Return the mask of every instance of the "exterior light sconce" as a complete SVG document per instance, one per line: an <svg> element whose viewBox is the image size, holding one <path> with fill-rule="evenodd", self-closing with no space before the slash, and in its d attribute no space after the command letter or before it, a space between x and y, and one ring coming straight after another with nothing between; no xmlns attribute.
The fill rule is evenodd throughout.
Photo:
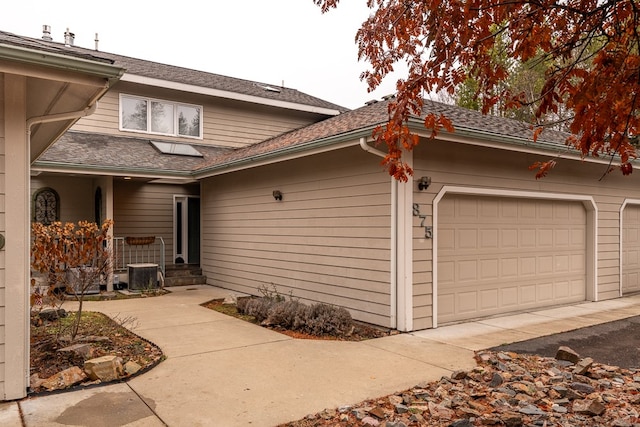
<svg viewBox="0 0 640 427"><path fill-rule="evenodd" d="M428 189L431 183L431 178L426 176L425 177L421 177L418 181L418 189L421 191Z"/></svg>
<svg viewBox="0 0 640 427"><path fill-rule="evenodd" d="M282 192L278 190L274 190L272 194L273 194L274 199L277 201L282 201L283 197L283 196Z"/></svg>

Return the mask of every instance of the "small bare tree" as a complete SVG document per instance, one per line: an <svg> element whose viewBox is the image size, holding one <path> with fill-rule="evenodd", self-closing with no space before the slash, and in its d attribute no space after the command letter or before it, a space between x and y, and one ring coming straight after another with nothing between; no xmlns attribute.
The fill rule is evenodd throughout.
<svg viewBox="0 0 640 427"><path fill-rule="evenodd" d="M114 221L107 219L100 227L95 223L80 220L77 224L56 222L49 225L37 223L32 224L31 264L34 271L41 273L46 277L48 286L47 295L55 301L60 292L73 294L79 303L75 321L71 329L71 341L75 339L78 333L82 313L84 297L91 287L102 282L108 275L112 266L111 250L108 244L110 238L109 231Z"/></svg>

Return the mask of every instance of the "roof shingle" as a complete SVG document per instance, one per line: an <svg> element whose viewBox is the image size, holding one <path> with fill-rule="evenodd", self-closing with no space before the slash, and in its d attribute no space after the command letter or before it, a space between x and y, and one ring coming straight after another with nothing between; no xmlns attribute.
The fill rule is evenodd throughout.
<svg viewBox="0 0 640 427"><path fill-rule="evenodd" d="M261 98L335 110L342 112L349 109L293 89L265 83L257 82L170 65L74 46L67 46L61 43L20 36L0 30L0 44L7 44L54 53L101 61L111 61L114 65L124 68L130 74L218 90L253 96ZM277 91L268 89L266 87L277 89Z"/></svg>

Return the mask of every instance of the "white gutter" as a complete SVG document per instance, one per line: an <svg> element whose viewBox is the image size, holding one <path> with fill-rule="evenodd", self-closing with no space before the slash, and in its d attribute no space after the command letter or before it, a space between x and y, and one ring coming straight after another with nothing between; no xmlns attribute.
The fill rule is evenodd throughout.
<svg viewBox="0 0 640 427"><path fill-rule="evenodd" d="M383 152L370 146L367 142L367 138L362 137L361 139L360 137L360 144L361 148L365 151L383 158L386 157L386 153Z"/></svg>
<svg viewBox="0 0 640 427"><path fill-rule="evenodd" d="M397 197L398 184L397 180L391 177L391 241L390 290L390 327L397 330L397 312L398 306L397 302L398 286L398 220L398 195ZM383 158L387 156L385 153L370 146L367 142L367 138L361 137L359 145L364 151Z"/></svg>
<svg viewBox="0 0 640 427"><path fill-rule="evenodd" d="M93 114L97 108L97 101L94 104L82 110L69 112L46 115L40 116L36 116L28 119L26 123L27 129L27 141L30 145L31 130L32 126L36 124L45 123L68 120L77 119Z"/></svg>

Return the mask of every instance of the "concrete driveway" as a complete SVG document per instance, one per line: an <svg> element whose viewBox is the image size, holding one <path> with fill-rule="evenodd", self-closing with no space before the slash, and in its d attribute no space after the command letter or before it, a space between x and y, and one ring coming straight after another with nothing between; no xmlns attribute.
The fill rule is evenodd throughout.
<svg viewBox="0 0 640 427"><path fill-rule="evenodd" d="M162 347L167 359L148 372L125 383L32 398L0 405L0 425L7 426L160 426L272 426L302 418L306 415L407 389L421 382L435 380L456 370L468 370L475 366L474 351L510 342L519 341L640 314L640 297L623 298L497 318L359 342L297 340L202 307L201 302L228 296L230 291L207 286L171 288L172 293L156 298L87 303L87 310L100 311L112 316L136 318L138 325L133 331Z"/></svg>

